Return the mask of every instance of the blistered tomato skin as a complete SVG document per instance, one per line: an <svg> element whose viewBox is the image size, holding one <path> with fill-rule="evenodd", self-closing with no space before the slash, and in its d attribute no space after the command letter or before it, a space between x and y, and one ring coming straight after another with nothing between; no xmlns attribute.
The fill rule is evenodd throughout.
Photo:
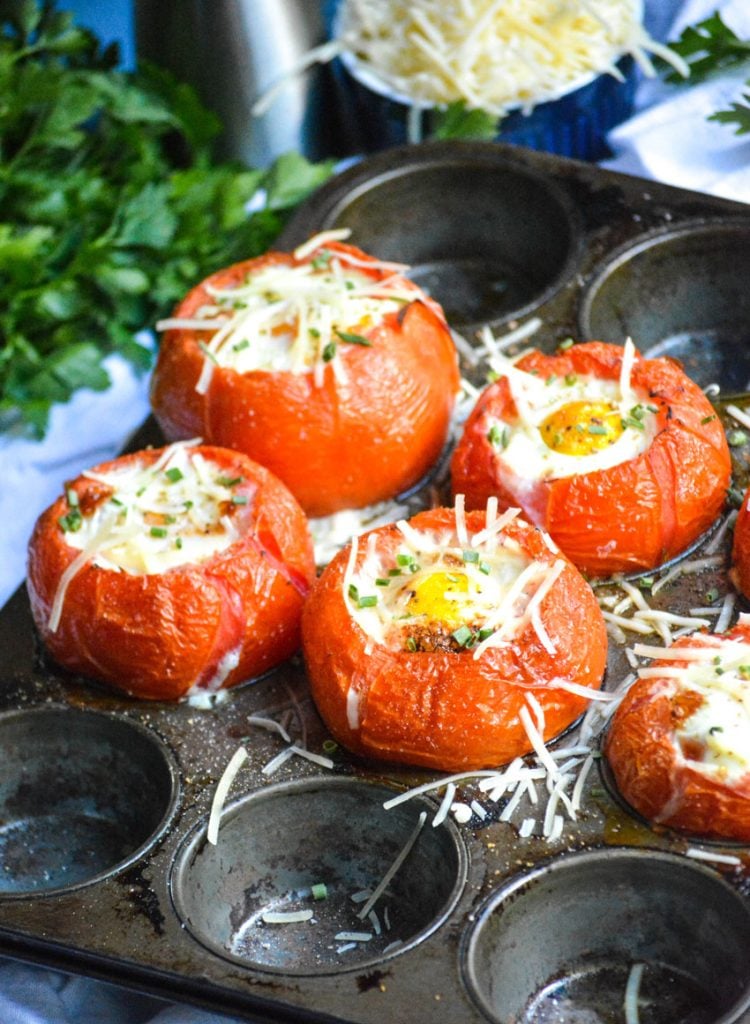
<svg viewBox="0 0 750 1024"><path fill-rule="evenodd" d="M350 550L337 554L313 587L303 613L303 651L314 700L331 733L346 748L362 756L450 771L498 766L531 749L527 733L518 716L529 692L539 701L545 715L545 740L559 734L585 710L587 699L550 685L557 676L595 689L601 685L606 659L606 634L602 616L591 588L567 560L563 571L541 605L541 619L557 651L553 656L544 648L532 626L525 627L508 646L491 648L475 659L471 650L397 651L370 640L350 615L341 590ZM506 530L529 557L551 564L560 556L551 552L535 529L512 523ZM410 522L415 529L438 530L449 528L454 521L452 510L438 509L416 515ZM372 530L386 550L395 549L400 536L395 525ZM484 514L467 514L469 530L481 530ZM363 537L360 553L368 546L367 535ZM353 700L357 707L354 723L351 710Z"/></svg>
<svg viewBox="0 0 750 1024"><path fill-rule="evenodd" d="M242 503L230 512L239 536L229 547L198 563L188 562L154 574L119 571L87 563L73 576L66 591L58 627L50 629L50 616L62 574L81 552L68 544L58 519L71 513L67 497L61 497L38 518L29 546L28 587L34 621L50 656L67 670L103 681L138 698L175 701L194 689L228 687L261 674L293 654L299 648L301 608L315 572L307 519L286 488L267 470L236 452L206 446L197 448L221 473L244 479L235 492ZM70 484L85 514L112 493L83 475ZM160 452L149 449L95 467L98 472L155 461Z"/></svg>
<svg viewBox="0 0 750 1024"><path fill-rule="evenodd" d="M681 748L674 729L685 712L686 694L678 692L673 680L657 677L637 680L623 699L614 716L605 738L604 752L622 797L641 815L654 824L673 828L700 837L750 843L750 772L731 778L714 771L708 771ZM688 647L710 642L709 638L694 635L676 640L673 647ZM750 642L750 627L736 627L727 634L727 638ZM652 667L673 666L681 663L664 658Z"/></svg>
<svg viewBox="0 0 750 1024"><path fill-rule="evenodd" d="M750 599L750 489L745 494L734 527L734 532L730 576L734 585L743 596Z"/></svg>
<svg viewBox="0 0 750 1024"><path fill-rule="evenodd" d="M459 381L455 348L441 308L405 278L402 286L414 294L414 300L370 329L351 328L366 337L370 345L339 344L342 372L338 377L330 365L324 367L322 384L315 382L312 372L254 370L241 373L230 367L214 366L207 392L201 396L195 390L205 359L198 342L210 340L210 333L184 329L165 332L153 378L151 401L157 419L169 440L199 436L211 442L240 450L270 469L286 484L309 515L320 516L390 498L416 484L426 475L444 447ZM273 253L224 269L190 292L174 313L178 317L189 317L210 300L205 285L228 286L241 284L249 274L270 264L301 265L292 255ZM325 249L351 253L366 264L356 268L377 281L389 276L385 270L365 266L371 258L352 246L329 242Z"/></svg>
<svg viewBox="0 0 750 1024"><path fill-rule="evenodd" d="M520 477L503 463L502 450L493 445L488 436L491 423L502 420L512 425L519 415L506 377L502 377L485 389L467 423L452 460L453 493L465 493L467 508L483 508L490 494L498 496L501 507L520 506L527 518L548 531L558 545L581 571L596 577L651 569L680 554L713 523L723 508L731 470L729 450L721 423L703 392L671 359L646 359L636 356L631 375L632 388L646 395L649 406L656 410L657 433L646 451L613 467L576 475L541 480ZM614 381L619 378L623 351L619 346L589 341L552 356L532 350L515 365L544 379L571 375L590 375Z"/></svg>

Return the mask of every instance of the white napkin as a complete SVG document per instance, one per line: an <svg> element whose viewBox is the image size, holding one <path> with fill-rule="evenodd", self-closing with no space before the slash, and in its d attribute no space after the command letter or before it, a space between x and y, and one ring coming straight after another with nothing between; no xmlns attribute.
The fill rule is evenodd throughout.
<svg viewBox="0 0 750 1024"><path fill-rule="evenodd" d="M130 435L148 415L148 374L139 375L121 356L113 355L103 360L113 382L107 391L79 390L68 404L53 406L48 434L42 441L35 441L0 432L0 521L3 525L0 543L0 608L6 602L25 576L27 543L37 517L61 492L65 481L77 475L84 469L113 457L121 450Z"/></svg>
<svg viewBox="0 0 750 1024"><path fill-rule="evenodd" d="M645 81L639 89L635 104L642 111L609 133L608 139L615 158L602 163L604 167L742 202L750 202L750 135L736 135L732 126L706 120L709 115L739 100L750 76L750 68L739 72L727 73L703 83L671 86L659 81ZM745 0L687 0L673 24L668 38L676 39L684 27L701 21L718 10L726 24L742 38L750 38L750 4Z"/></svg>

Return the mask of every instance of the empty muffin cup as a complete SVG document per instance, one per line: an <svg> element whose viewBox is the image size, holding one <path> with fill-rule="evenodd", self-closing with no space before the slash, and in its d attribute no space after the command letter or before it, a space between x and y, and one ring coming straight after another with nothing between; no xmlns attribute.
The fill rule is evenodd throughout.
<svg viewBox="0 0 750 1024"><path fill-rule="evenodd" d="M702 387L718 383L724 392L740 392L750 390L750 292L747 288L747 268L750 263L750 225L747 221L727 220L719 222L697 222L665 231L657 231L618 251L598 272L585 290L580 307L580 336L622 343L630 336L641 353L650 357L669 356L679 359L688 375Z"/></svg>
<svg viewBox="0 0 750 1024"><path fill-rule="evenodd" d="M713 870L674 854L640 849L613 848L568 855L518 877L493 894L478 914L463 947L464 978L471 995L490 1021L519 1024L550 1024L558 1021L605 1024L637 1020L642 1024L724 1024L738 1021L750 1005L750 909L746 900Z"/></svg>
<svg viewBox="0 0 750 1024"><path fill-rule="evenodd" d="M344 778L298 780L254 792L224 809L216 845L208 843L204 824L197 828L179 853L172 872L171 887L176 911L194 937L213 952L246 966L289 975L331 974L375 964L415 946L439 927L459 897L466 876L466 855L455 828L450 821L434 829L430 824L436 808L425 799L413 799L386 811L382 805L394 792L384 787Z"/></svg>
<svg viewBox="0 0 750 1024"><path fill-rule="evenodd" d="M101 713L56 706L10 712L0 716L0 760L4 768L0 776L0 896L24 895L40 891L63 890L93 881L135 861L164 830L175 806L179 787L177 770L167 749L155 733L131 720Z"/></svg>
<svg viewBox="0 0 750 1024"><path fill-rule="evenodd" d="M389 150L364 160L331 180L298 213L283 236L295 245L317 231L349 227L353 243L381 258L409 264L409 276L441 303L452 326L468 332L484 323L524 316L551 295L571 272L580 241L577 216L564 193L553 181L535 173L491 144L454 142Z"/></svg>

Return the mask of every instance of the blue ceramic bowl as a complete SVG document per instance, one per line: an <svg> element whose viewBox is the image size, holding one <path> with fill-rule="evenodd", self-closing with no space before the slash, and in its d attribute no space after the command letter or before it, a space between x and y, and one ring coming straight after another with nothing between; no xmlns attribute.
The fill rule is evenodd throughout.
<svg viewBox="0 0 750 1024"><path fill-rule="evenodd" d="M528 114L519 109L512 111L503 118L497 140L577 159L597 161L611 154L606 142L608 132L632 114L638 72L632 57L624 56L617 65L624 78L621 82L610 74L592 75L583 79L579 85L555 99L539 103ZM436 125L435 109L426 105L417 110L406 97L395 94L373 75L359 67L350 55L344 54L333 63L333 76L336 84L340 142L346 153L368 153L409 142L419 141L432 135ZM329 0L326 14L330 32L335 32L336 0Z"/></svg>

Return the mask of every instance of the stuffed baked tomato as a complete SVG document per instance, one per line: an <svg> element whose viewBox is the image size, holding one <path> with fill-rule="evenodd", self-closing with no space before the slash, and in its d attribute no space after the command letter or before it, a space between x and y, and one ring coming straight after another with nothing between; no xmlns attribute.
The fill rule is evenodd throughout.
<svg viewBox="0 0 750 1024"><path fill-rule="evenodd" d="M315 703L336 740L357 754L444 770L474 769L499 765L533 749L529 720L546 741L577 719L602 681L606 658L606 633L594 592L570 562L536 529L517 518L517 509L497 519L492 512L465 515L458 509L437 509L418 514L412 520L375 529L338 554L324 571L309 595L303 614L303 651Z"/></svg>
<svg viewBox="0 0 750 1024"><path fill-rule="evenodd" d="M307 519L283 483L244 455L220 448L179 443L163 449L142 451L100 465L69 483L65 494L39 517L30 541L28 583L34 621L51 656L66 669L103 680L137 697L172 700L201 690L215 691L261 674L292 654L299 647L301 607L315 573Z"/></svg>
<svg viewBox="0 0 750 1024"><path fill-rule="evenodd" d="M730 477L730 455L722 424L703 393L671 359L642 359L629 343L624 347L588 341L550 355L532 349L516 362L500 361L500 377L482 393L452 457L453 492L466 494L467 508L483 507L489 495L498 496L501 507L519 505L527 519L546 530L577 567L594 576L651 569L680 554L710 526L723 507Z"/></svg>
<svg viewBox="0 0 750 1024"><path fill-rule="evenodd" d="M320 516L390 498L419 481L435 462L445 442L459 381L455 348L441 308L403 275L403 266L382 262L334 239L345 231L318 236L293 254L273 253L216 272L187 295L165 327L152 385L152 404L157 419L169 439L197 436L244 452L273 471L287 485L309 515Z"/></svg>
<svg viewBox="0 0 750 1024"><path fill-rule="evenodd" d="M622 797L637 811L650 821L706 837L750 842L750 618L746 616L730 632L720 635L695 635L680 638L661 652L629 690L616 712L605 739L605 752Z"/></svg>

